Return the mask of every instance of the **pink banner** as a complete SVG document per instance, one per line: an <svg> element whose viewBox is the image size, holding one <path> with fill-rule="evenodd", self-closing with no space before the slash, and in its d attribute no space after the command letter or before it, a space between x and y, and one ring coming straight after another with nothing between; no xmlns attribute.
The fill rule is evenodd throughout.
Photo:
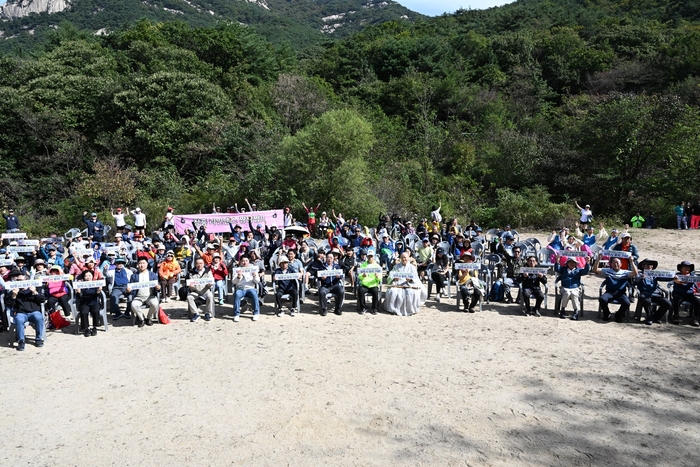
<svg viewBox="0 0 700 467"><path fill-rule="evenodd" d="M284 216L282 210L268 210L266 211L255 211L238 214L234 213L210 214L175 215L173 219L177 233L181 235L188 229L197 231L201 225L206 225L206 233L221 233L230 232L230 224L234 226L240 225L243 231L249 230L249 219L254 229L259 225L270 227L275 226L281 230L284 225Z"/></svg>

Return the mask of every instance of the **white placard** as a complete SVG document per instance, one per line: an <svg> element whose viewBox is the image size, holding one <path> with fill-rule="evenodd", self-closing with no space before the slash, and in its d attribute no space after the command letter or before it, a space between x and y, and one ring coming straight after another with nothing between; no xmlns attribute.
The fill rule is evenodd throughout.
<svg viewBox="0 0 700 467"><path fill-rule="evenodd" d="M676 278L681 282L690 283L692 282L696 283L700 283L700 276L690 275L678 275Z"/></svg>
<svg viewBox="0 0 700 467"><path fill-rule="evenodd" d="M367 266L369 267L364 267L358 268L358 274L379 274L383 273L383 269L380 267L371 267Z"/></svg>
<svg viewBox="0 0 700 467"><path fill-rule="evenodd" d="M288 273L280 274L282 273L278 273L274 275L274 279L276 282L278 281L293 280L297 280L301 279L301 273Z"/></svg>
<svg viewBox="0 0 700 467"><path fill-rule="evenodd" d="M548 268L534 267L521 267L519 271L522 274L528 273L529 274L541 274L546 275L548 272Z"/></svg>
<svg viewBox="0 0 700 467"><path fill-rule="evenodd" d="M56 282L69 281L73 279L73 276L68 274L59 274L55 275L49 274L50 275L42 276L41 281L45 283L50 282Z"/></svg>
<svg viewBox="0 0 700 467"><path fill-rule="evenodd" d="M99 280L87 281L77 281L73 283L73 288L76 290L91 288L104 287L106 284L104 279Z"/></svg>
<svg viewBox="0 0 700 467"><path fill-rule="evenodd" d="M414 274L411 272L399 272L391 271L389 275L391 279L410 279L414 278Z"/></svg>
<svg viewBox="0 0 700 467"><path fill-rule="evenodd" d="M56 243L62 243L64 239L60 238L56 237L57 238L43 238L41 239L41 243L49 244Z"/></svg>
<svg viewBox="0 0 700 467"><path fill-rule="evenodd" d="M480 270L481 268L481 263L460 263L458 262L454 264L455 271L456 270Z"/></svg>
<svg viewBox="0 0 700 467"><path fill-rule="evenodd" d="M560 251L560 255L566 257L586 257L590 254L588 252L577 250L562 250L564 251Z"/></svg>
<svg viewBox="0 0 700 467"><path fill-rule="evenodd" d="M190 287L197 287L207 285L212 285L216 282L215 281L213 277L207 277L209 278L204 277L206 278L202 278L190 279L186 280L186 285Z"/></svg>
<svg viewBox="0 0 700 467"><path fill-rule="evenodd" d="M27 233L3 233L2 235L2 239L23 239L27 237Z"/></svg>
<svg viewBox="0 0 700 467"><path fill-rule="evenodd" d="M249 266L247 267L237 267L232 269L234 275L241 274L249 273L258 272L259 270L257 266Z"/></svg>
<svg viewBox="0 0 700 467"><path fill-rule="evenodd" d="M41 287L42 285L41 280L26 280L22 281L10 281L5 283L6 290L19 289L34 287Z"/></svg>
<svg viewBox="0 0 700 467"><path fill-rule="evenodd" d="M676 275L676 271L658 270L644 270L643 273L644 277L656 278L673 279Z"/></svg>
<svg viewBox="0 0 700 467"><path fill-rule="evenodd" d="M40 244L39 240L33 239L21 239L19 240L18 241L18 245L21 246L33 246L38 247Z"/></svg>
<svg viewBox="0 0 700 467"><path fill-rule="evenodd" d="M1 259L0 260L0 266L3 266L8 267L13 265L14 264L14 260L13 259L3 258Z"/></svg>
<svg viewBox="0 0 700 467"><path fill-rule="evenodd" d="M35 247L29 246L8 246L6 250L11 253L20 253L24 252L26 253L30 253L35 251Z"/></svg>
<svg viewBox="0 0 700 467"><path fill-rule="evenodd" d="M629 258L631 255L631 253L626 251L616 250L602 250L599 255L606 256L607 256L611 258Z"/></svg>
<svg viewBox="0 0 700 467"><path fill-rule="evenodd" d="M322 278L334 276L344 276L344 271L339 269L332 269L330 270L319 270L317 273L317 277Z"/></svg>
<svg viewBox="0 0 700 467"><path fill-rule="evenodd" d="M157 284L158 286L158 281L153 280L155 281L147 281L132 283L130 283L126 286L132 290L136 290L155 287Z"/></svg>

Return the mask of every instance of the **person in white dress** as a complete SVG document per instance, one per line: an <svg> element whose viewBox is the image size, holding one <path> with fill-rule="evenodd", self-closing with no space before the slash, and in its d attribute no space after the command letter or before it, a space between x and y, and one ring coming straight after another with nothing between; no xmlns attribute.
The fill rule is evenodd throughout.
<svg viewBox="0 0 700 467"><path fill-rule="evenodd" d="M408 252L404 252L400 257L400 264L394 267L391 272L389 286L386 294L385 307L386 311L401 316L409 316L417 313L427 298L427 291L420 281L416 266L410 263L410 256ZM401 275L401 277L392 277L392 275Z"/></svg>

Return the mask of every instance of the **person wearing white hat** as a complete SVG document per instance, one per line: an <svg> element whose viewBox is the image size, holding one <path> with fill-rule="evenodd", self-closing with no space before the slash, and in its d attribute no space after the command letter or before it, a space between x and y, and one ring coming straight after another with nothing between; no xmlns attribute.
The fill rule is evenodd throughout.
<svg viewBox="0 0 700 467"><path fill-rule="evenodd" d="M277 307L277 316L280 317L284 314L282 303L282 297L287 294L292 305L289 310L290 316L295 316L297 311L296 306L299 294L299 286L297 281L291 280L281 280L275 281L276 285L276 292L275 296ZM274 275L281 274L286 274L299 271L291 271L289 268L289 258L281 254L277 260L278 266L273 275L273 281L274 279Z"/></svg>

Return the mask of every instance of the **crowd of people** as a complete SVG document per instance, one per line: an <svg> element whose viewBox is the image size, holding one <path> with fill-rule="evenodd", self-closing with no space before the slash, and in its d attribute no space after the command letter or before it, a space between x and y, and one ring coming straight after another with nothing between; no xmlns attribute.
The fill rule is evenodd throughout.
<svg viewBox="0 0 700 467"><path fill-rule="evenodd" d="M692 262L682 261L673 274L651 274L659 263L649 258L641 260L629 229L607 231L601 222L596 233L590 208L577 205L582 214L572 233L566 227L552 231L545 246L534 239L523 241L510 226L485 232L473 220L462 227L456 218L442 221L441 205L433 206L429 217L412 222L394 214L380 215L375 227L362 226L356 217L346 221L341 213L319 211L320 205L303 207L308 214L307 224L296 223L289 207L284 208L284 228L253 223L229 225L229 233L209 233L205 225L193 226L180 236L174 231L174 210L169 208L156 228L149 231L146 216L140 208L111 210L114 228L102 222L96 213L83 212L84 230L76 229L66 238L54 234L39 240L27 239L12 209L6 215L6 232L0 252L0 295L3 299L3 331L14 321L18 351L25 348L25 323L31 323L36 329L35 345L44 345L46 327L76 320L84 337L95 336L105 307L112 322L128 318L141 328L167 319L159 304L178 299L186 302L189 320L210 320L230 296L234 322L240 321L242 308L250 306L253 321L258 321L265 295L273 291L276 316L295 315L313 287L318 298L318 314L325 317L331 306L335 314L342 314L347 286L356 299L358 313L379 313L383 294L384 311L406 317L417 313L435 289L435 301L445 300L452 284L459 309L472 314L487 301L519 302L524 315L539 316L552 271L558 288L558 315L564 319L569 302L573 309L571 320L580 319L583 275L596 274L605 280L599 300L602 319L622 322L628 314L634 289L646 314L646 324L659 323L668 311L672 322L680 323L679 312L682 304L689 304L691 325L700 327L700 300ZM669 295L658 283L665 280L672 281ZM619 310L612 314L608 305L619 304ZM231 212L246 213L236 205L229 208ZM249 212L258 209L246 199ZM125 221L133 216L133 227Z"/></svg>

